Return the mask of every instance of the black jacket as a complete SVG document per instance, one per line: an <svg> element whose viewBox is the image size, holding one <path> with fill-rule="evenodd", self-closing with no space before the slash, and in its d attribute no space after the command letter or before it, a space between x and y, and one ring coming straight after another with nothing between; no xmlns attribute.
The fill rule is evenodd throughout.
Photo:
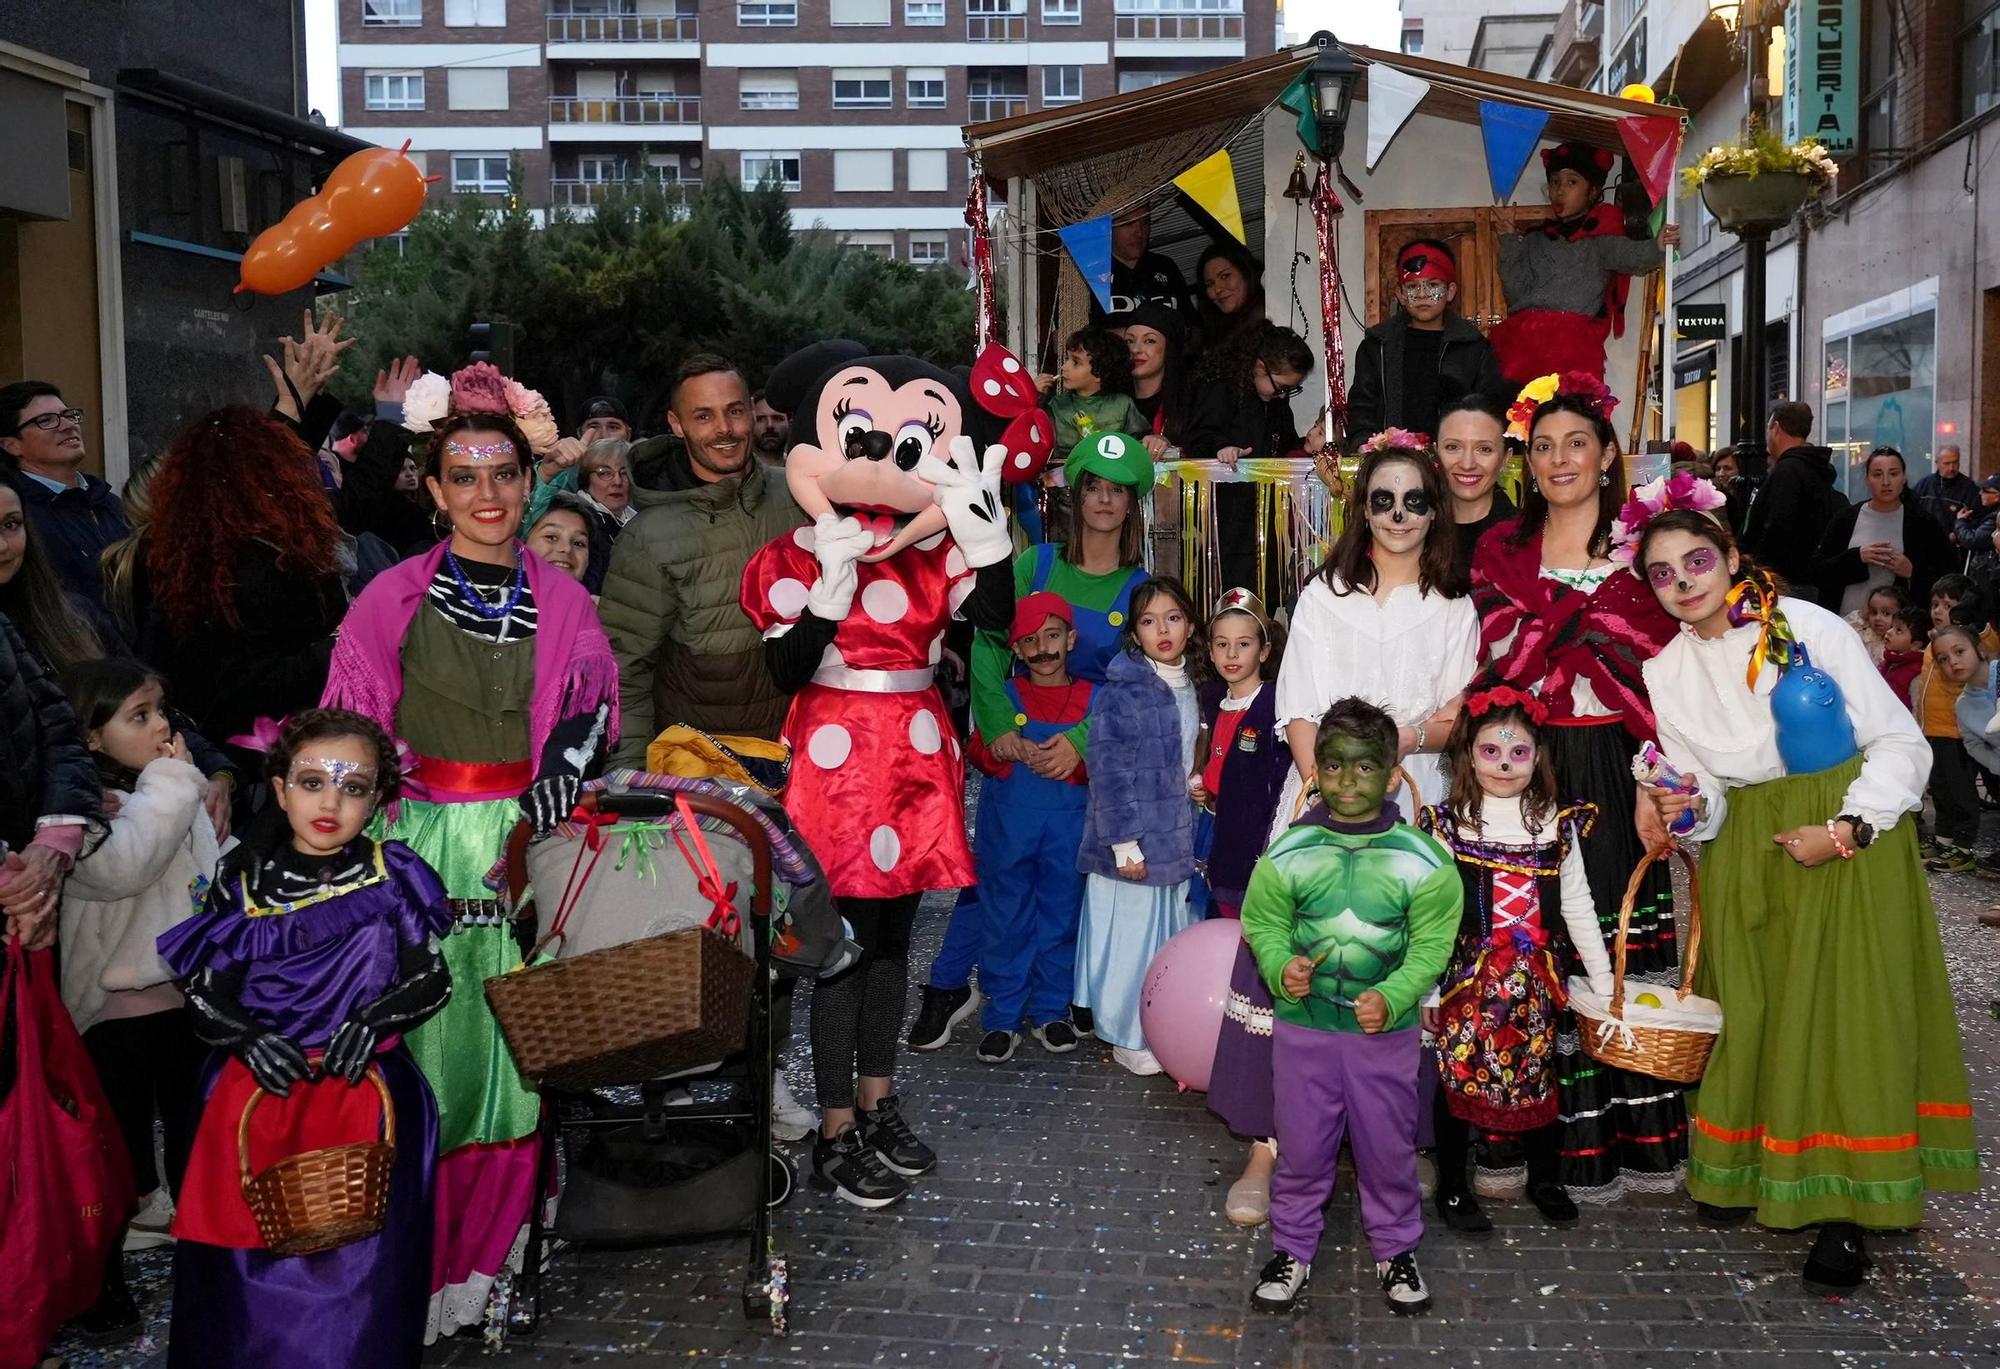
<svg viewBox="0 0 2000 1369"><path fill-rule="evenodd" d="M64 694L31 651L11 620L0 614L0 842L17 851L32 840L38 818L59 815L83 818L94 827L101 822L101 790L96 771Z"/></svg>
<svg viewBox="0 0 2000 1369"><path fill-rule="evenodd" d="M1301 442L1288 400L1261 401L1251 385L1218 380L1199 385L1194 391L1179 443L1192 459L1212 459L1220 449L1233 446L1249 448L1252 459L1284 456L1300 448Z"/></svg>
<svg viewBox="0 0 2000 1369"><path fill-rule="evenodd" d="M97 604L103 602L103 589L98 560L104 548L128 535L129 527L120 499L101 478L82 473L80 486L59 492L9 465L2 476L18 493L35 534L52 563L64 590Z"/></svg>
<svg viewBox="0 0 2000 1369"><path fill-rule="evenodd" d="M1803 444L1788 451L1776 461L1748 508L1742 541L1745 549L1762 564L1778 574L1800 597L1818 601L1818 587L1813 570L1814 556L1828 525L1850 505L1836 488L1831 448Z"/></svg>
<svg viewBox="0 0 2000 1369"><path fill-rule="evenodd" d="M1846 587L1867 579L1869 568L1861 559L1858 549L1849 547L1864 500L1836 515L1823 532L1811 563L1812 582L1818 587L1821 606L1837 613ZM1912 603L1927 606L1933 581L1954 569L1959 557L1935 523L1926 515L1914 498L1905 498L1903 505L1903 550L1913 564L1910 577L1895 580L1909 590Z"/></svg>
<svg viewBox="0 0 2000 1369"><path fill-rule="evenodd" d="M1966 509L1979 510L1979 483L1962 473L1947 479L1935 471L1917 482L1912 491L1916 505L1949 535L1955 527L1965 527L1979 521L1980 514L1961 522L1959 514Z"/></svg>
<svg viewBox="0 0 2000 1369"><path fill-rule="evenodd" d="M1367 330L1357 350L1348 396L1347 441L1350 451L1387 427L1431 427L1413 422L1403 411L1404 346L1412 324L1407 314L1398 311L1393 317ZM1467 393L1481 393L1504 399L1506 388L1492 347L1476 327L1456 313L1446 314L1439 352L1436 398L1440 409Z"/></svg>

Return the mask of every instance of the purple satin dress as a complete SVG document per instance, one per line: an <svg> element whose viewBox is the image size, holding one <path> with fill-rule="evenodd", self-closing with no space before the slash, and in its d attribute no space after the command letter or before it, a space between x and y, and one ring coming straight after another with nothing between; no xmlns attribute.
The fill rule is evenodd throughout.
<svg viewBox="0 0 2000 1369"><path fill-rule="evenodd" d="M433 1220L431 1189L437 1139L437 1110L429 1086L400 1043L376 1054L396 1111L397 1142L384 1227L372 1237L312 1255L279 1257L262 1250L227 1248L184 1239L176 1246L168 1369L416 1369L422 1358L428 1310ZM383 842L374 875L345 890L253 917L244 915L240 882L215 889L206 911L160 938L160 955L181 978L210 966L243 975L243 1007L308 1050L322 1047L351 1010L380 996L397 978L398 951L449 931L451 920L442 887L429 867L404 845ZM216 1051L205 1067L199 1088L204 1107L227 1056Z"/></svg>

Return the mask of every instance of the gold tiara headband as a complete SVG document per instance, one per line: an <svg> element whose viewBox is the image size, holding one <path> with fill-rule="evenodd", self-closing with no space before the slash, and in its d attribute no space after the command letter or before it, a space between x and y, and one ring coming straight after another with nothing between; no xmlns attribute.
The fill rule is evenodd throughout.
<svg viewBox="0 0 2000 1369"><path fill-rule="evenodd" d="M1258 622L1266 642L1271 641L1272 625L1260 598L1249 589L1240 587L1227 590L1218 599L1214 616L1219 616L1226 612L1240 612L1248 615Z"/></svg>

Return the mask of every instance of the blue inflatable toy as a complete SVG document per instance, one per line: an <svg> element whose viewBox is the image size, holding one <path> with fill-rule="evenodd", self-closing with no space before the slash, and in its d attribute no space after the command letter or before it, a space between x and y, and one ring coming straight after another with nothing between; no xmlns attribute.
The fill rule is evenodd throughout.
<svg viewBox="0 0 2000 1369"><path fill-rule="evenodd" d="M1769 696L1779 750L1788 775L1816 773L1844 763L1856 754L1857 748L1839 684L1830 675L1814 666L1802 641L1792 646L1793 659Z"/></svg>

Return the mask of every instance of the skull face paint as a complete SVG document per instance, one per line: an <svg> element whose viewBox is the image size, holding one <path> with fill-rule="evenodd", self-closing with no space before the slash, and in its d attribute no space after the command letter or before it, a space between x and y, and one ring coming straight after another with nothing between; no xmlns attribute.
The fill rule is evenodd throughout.
<svg viewBox="0 0 2000 1369"><path fill-rule="evenodd" d="M1380 549L1393 553L1407 552L1420 547L1436 515L1436 510L1424 484L1422 470L1416 462L1408 460L1383 461L1372 473L1363 505L1372 539Z"/></svg>
<svg viewBox="0 0 2000 1369"><path fill-rule="evenodd" d="M1537 751L1536 738L1519 727L1503 723L1490 723L1480 728L1473 738L1473 766L1481 789L1488 796L1506 798L1518 796L1526 789L1534 774Z"/></svg>

